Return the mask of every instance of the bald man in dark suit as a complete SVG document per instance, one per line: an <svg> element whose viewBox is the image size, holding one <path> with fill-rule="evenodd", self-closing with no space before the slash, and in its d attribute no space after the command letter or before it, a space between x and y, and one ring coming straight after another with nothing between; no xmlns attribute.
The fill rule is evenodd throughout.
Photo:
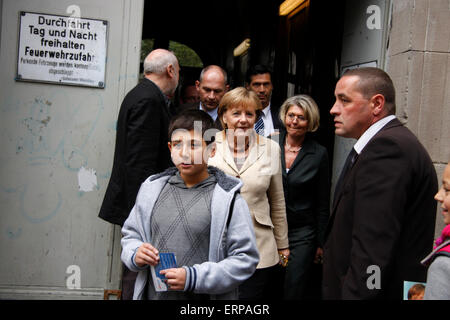
<svg viewBox="0 0 450 320"><path fill-rule="evenodd" d="M220 121L217 115L218 108L220 101L229 88L226 71L218 65L210 65L201 70L199 79L195 83L197 91L199 95L200 102L191 103L180 106L178 113L188 110L192 110L192 109L204 111L210 115L214 121L215 128L219 130L224 130Z"/></svg>

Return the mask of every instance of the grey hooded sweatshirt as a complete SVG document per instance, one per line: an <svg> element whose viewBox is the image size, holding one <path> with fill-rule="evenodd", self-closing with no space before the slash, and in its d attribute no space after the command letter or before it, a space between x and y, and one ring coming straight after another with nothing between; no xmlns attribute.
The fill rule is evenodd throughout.
<svg viewBox="0 0 450 320"><path fill-rule="evenodd" d="M211 200L211 219L208 261L190 266L178 266L186 268L186 282L184 290L200 294L209 294L211 299L238 299L238 286L253 274L259 261L252 221L247 204L239 193L242 183L239 179L232 177L213 167L208 167L209 173L215 176L217 182L214 188ZM138 273L135 285L133 299L141 300L144 295L149 273L149 266L140 268L135 265L134 258L135 252L144 242L152 244L152 238L150 221L154 206L161 192L169 179L177 173L177 168L169 168L163 173L149 177L141 186L134 206L122 229L123 237L121 241L122 249L121 259L129 269Z"/></svg>

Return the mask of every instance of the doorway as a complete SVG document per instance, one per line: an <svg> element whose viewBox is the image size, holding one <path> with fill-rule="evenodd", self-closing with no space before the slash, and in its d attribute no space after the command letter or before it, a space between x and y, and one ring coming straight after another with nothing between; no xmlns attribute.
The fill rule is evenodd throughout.
<svg viewBox="0 0 450 320"><path fill-rule="evenodd" d="M319 107L321 120L319 129L312 134L314 139L327 148L331 166L334 148L334 123L329 111L334 103L334 88L339 76L341 47L344 24L342 17L345 11L343 2L327 2L325 8L323 2L311 0L306 2L304 6L288 15L280 18L278 42L275 63L275 72L274 77L276 82L274 86L278 88L275 99L281 104L286 98L298 94L308 94L315 100Z"/></svg>

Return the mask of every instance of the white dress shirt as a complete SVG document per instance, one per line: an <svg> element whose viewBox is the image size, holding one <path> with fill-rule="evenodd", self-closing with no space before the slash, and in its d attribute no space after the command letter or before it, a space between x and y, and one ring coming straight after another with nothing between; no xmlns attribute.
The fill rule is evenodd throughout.
<svg viewBox="0 0 450 320"><path fill-rule="evenodd" d="M394 115L390 115L376 122L369 127L358 140L353 147L359 155L367 144L372 138L375 135L389 122L396 118L396 116Z"/></svg>
<svg viewBox="0 0 450 320"><path fill-rule="evenodd" d="M214 121L216 121L218 114L218 108L216 108L210 111L203 108L202 104L201 103L200 101L199 106L199 110L205 111L207 113L211 116Z"/></svg>
<svg viewBox="0 0 450 320"><path fill-rule="evenodd" d="M271 108L271 106L270 102L269 105L265 108L262 110L262 114L261 116L263 120L264 124L264 136L267 137L274 132L274 128L272 118L270 106Z"/></svg>

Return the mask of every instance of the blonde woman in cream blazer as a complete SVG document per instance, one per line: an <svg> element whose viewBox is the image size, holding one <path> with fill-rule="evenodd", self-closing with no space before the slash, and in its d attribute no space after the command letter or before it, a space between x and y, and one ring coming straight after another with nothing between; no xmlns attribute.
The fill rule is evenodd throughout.
<svg viewBox="0 0 450 320"><path fill-rule="evenodd" d="M217 167L226 173L241 179L244 185L241 189L241 194L248 204L253 222L260 259L256 273L240 286L240 299L253 299L272 298L269 293L277 295L281 293L271 291L272 282L276 276L276 268L280 261L280 255L287 259L289 255L288 231L281 168L280 147L276 142L258 135L253 128L257 118L260 114L262 109L260 101L256 94L242 87L238 87L225 94L219 105L218 116L225 130L217 133L215 137L216 147L215 156L209 160L209 165Z"/></svg>

